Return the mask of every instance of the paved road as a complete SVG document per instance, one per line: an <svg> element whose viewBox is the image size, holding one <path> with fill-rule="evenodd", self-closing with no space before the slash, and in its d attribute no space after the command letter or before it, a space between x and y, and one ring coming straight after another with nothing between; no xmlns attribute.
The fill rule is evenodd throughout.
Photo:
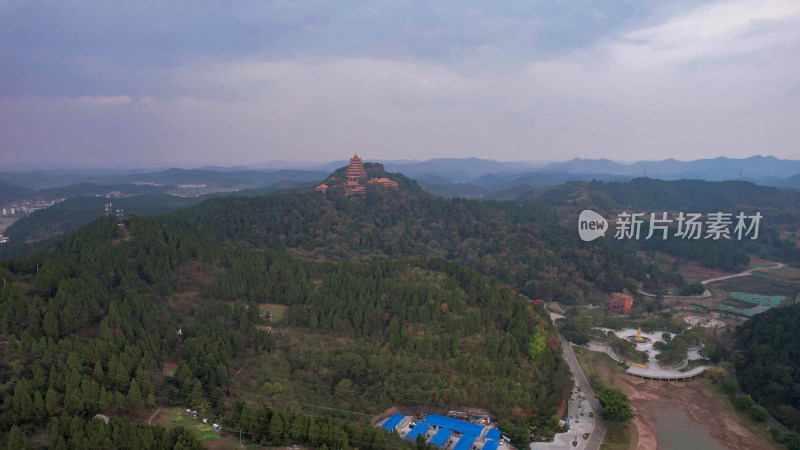
<svg viewBox="0 0 800 450"><path fill-rule="evenodd" d="M560 333L558 336L562 347L564 356L572 372L576 382L586 396L586 398L595 412L595 426L593 431L589 438L585 448L587 450L598 450L602 442L606 432L606 428L600 416L601 407L593 391L579 365L572 349L569 343Z"/></svg>

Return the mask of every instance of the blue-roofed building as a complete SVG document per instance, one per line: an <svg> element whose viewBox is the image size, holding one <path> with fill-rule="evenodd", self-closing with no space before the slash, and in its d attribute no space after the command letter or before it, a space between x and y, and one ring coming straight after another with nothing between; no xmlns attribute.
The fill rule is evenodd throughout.
<svg viewBox="0 0 800 450"><path fill-rule="evenodd" d="M402 414L394 414L381 425L381 427L385 428L388 432L392 432L402 420L405 416Z"/></svg>
<svg viewBox="0 0 800 450"><path fill-rule="evenodd" d="M452 430L445 428L439 428L439 429L432 439L431 439L429 443L442 447L452 433Z"/></svg>
<svg viewBox="0 0 800 450"><path fill-rule="evenodd" d="M496 428L491 428L486 434L486 439L495 440L499 440L502 431Z"/></svg>
<svg viewBox="0 0 800 450"><path fill-rule="evenodd" d="M469 450L477 436L473 435L464 434L454 447L454 450Z"/></svg>
<svg viewBox="0 0 800 450"><path fill-rule="evenodd" d="M417 436L421 434L424 438L426 430L431 426L426 420L418 424L407 434L405 439L410 440L416 440Z"/></svg>
<svg viewBox="0 0 800 450"><path fill-rule="evenodd" d="M456 441L453 450L470 450L474 445L484 450L497 450L500 444L502 430L437 414L429 414L425 419L414 426L408 423L410 418L401 414L395 414L379 425L389 432L396 431L407 440L414 441L421 435L427 443L435 445L441 449Z"/></svg>
<svg viewBox="0 0 800 450"><path fill-rule="evenodd" d="M449 417L436 414L429 414L425 421L430 424L438 427L445 428L467 435L480 436L484 428L484 426L463 421Z"/></svg>
<svg viewBox="0 0 800 450"><path fill-rule="evenodd" d="M500 444L498 441L494 440L487 440L484 445L482 449L483 450L497 450Z"/></svg>

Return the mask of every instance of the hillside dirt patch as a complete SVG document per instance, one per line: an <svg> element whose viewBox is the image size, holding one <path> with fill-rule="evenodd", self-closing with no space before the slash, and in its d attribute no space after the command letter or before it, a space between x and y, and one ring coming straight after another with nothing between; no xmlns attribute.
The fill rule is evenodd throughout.
<svg viewBox="0 0 800 450"><path fill-rule="evenodd" d="M178 367L177 363L171 361L167 361L164 366L162 372L164 376L172 376L174 372Z"/></svg>
<svg viewBox="0 0 800 450"><path fill-rule="evenodd" d="M284 316L288 306L286 305L270 303L264 303L258 305L261 316L266 316L271 315L272 319L276 319Z"/></svg>

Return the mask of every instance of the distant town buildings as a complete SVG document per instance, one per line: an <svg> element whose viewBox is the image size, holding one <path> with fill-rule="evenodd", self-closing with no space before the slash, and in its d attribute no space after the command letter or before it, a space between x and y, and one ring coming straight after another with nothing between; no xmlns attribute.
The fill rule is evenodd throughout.
<svg viewBox="0 0 800 450"><path fill-rule="evenodd" d="M29 214L38 210L47 208L64 200L65 199L55 199L57 200L43 201L26 201L19 203L7 204L0 209L2 216L10 217L15 216L21 216Z"/></svg>
<svg viewBox="0 0 800 450"><path fill-rule="evenodd" d="M614 293L608 306L610 311L619 314L630 314L632 307L632 296L619 293Z"/></svg>

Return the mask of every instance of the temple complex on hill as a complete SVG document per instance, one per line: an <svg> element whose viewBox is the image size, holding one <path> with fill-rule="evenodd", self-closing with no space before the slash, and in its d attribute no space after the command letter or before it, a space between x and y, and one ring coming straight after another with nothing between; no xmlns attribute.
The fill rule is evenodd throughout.
<svg viewBox="0 0 800 450"><path fill-rule="evenodd" d="M365 167L361 158L356 153L350 160L345 172L345 180L343 184L344 190L344 194L348 196L353 195L366 195L366 186L360 182L367 174ZM382 186L386 189L390 189L394 190L398 189L398 183L386 177L372 178L367 181L367 184L378 184ZM314 190L324 193L329 189L334 187L323 183L317 186Z"/></svg>
<svg viewBox="0 0 800 450"><path fill-rule="evenodd" d="M362 160L356 153L353 158L352 157L346 170L345 195L353 195L355 194L362 195L366 194L366 187L360 183L360 178L366 175L366 171L363 164Z"/></svg>

